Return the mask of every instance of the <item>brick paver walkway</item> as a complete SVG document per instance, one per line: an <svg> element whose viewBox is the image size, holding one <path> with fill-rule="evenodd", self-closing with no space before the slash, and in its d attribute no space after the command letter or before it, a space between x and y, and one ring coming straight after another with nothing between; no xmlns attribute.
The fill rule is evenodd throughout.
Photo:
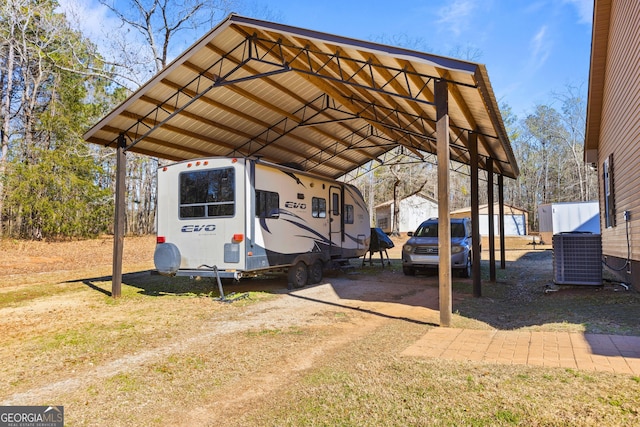
<svg viewBox="0 0 640 427"><path fill-rule="evenodd" d="M431 329L424 336L411 346L403 351L402 355L457 360L472 360L493 363L560 367L640 375L640 337L562 332L540 332L456 329L439 327Z"/></svg>

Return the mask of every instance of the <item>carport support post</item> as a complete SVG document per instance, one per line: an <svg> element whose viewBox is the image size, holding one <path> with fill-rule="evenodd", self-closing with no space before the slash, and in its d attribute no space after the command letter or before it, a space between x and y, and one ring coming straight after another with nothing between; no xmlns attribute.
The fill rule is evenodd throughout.
<svg viewBox="0 0 640 427"><path fill-rule="evenodd" d="M504 270L506 268L505 255L505 232L504 199L504 188L503 175L499 173L498 178L498 185L499 213L499 222L500 244L500 268Z"/></svg>
<svg viewBox="0 0 640 427"><path fill-rule="evenodd" d="M496 278L495 257L495 238L494 215L494 182L493 159L488 157L486 164L487 165L488 207L488 236L489 250L490 272L490 281L495 282Z"/></svg>
<svg viewBox="0 0 640 427"><path fill-rule="evenodd" d="M449 203L450 186L449 175L450 161L448 99L448 84L446 80L437 80L435 84L436 124L438 179L438 237L439 265L439 298L440 326L449 327L451 323L452 312L451 269L451 244L450 239L451 233Z"/></svg>
<svg viewBox="0 0 640 427"><path fill-rule="evenodd" d="M122 264L124 239L125 211L125 188L126 166L126 158L125 154L126 142L124 135L120 134L117 141L116 167L115 204L114 229L113 264L112 273L112 297L117 298L121 296Z"/></svg>
<svg viewBox="0 0 640 427"><path fill-rule="evenodd" d="M468 138L470 158L471 180L471 215L472 237L472 265L473 297L481 297L481 270L480 259L481 243L479 217L479 171L478 156L477 133L473 132L469 132L469 138Z"/></svg>

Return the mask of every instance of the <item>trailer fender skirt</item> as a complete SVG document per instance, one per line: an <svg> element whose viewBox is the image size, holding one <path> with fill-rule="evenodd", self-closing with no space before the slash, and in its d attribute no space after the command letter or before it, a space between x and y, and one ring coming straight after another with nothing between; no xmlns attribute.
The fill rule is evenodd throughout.
<svg viewBox="0 0 640 427"><path fill-rule="evenodd" d="M160 274L168 276L174 276L180 267L181 261L181 255L177 245L170 243L157 244L154 254L154 263L157 270Z"/></svg>

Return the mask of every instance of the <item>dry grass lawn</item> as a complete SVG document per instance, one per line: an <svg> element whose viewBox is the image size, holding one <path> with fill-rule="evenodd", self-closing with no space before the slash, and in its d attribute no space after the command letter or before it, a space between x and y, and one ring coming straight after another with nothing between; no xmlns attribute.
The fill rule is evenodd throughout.
<svg viewBox="0 0 640 427"><path fill-rule="evenodd" d="M389 253L393 264L382 269L376 256L372 267L353 261L357 274L329 273L320 285L288 293L284 278L262 278L225 285L225 291L239 298L230 304L217 301L217 285L207 280L169 279L151 274L154 237L128 237L125 241L123 296L116 301L109 297L112 239L62 243L0 242L0 332L3 344L0 350L0 405L64 405L66 426L166 426L290 426L313 425L375 426L502 425L553 426L640 426L640 378L630 375L562 369L400 357L400 353L438 324L437 275L403 276L398 259L402 238ZM548 295L543 290L552 280L550 248L534 248L519 240L507 244L507 270L499 270L497 283L483 282L483 298L471 298L471 281L454 278L454 327L515 330L524 329L640 335L640 296L611 285L600 288L567 287ZM487 261L483 261L483 277L488 275Z"/></svg>

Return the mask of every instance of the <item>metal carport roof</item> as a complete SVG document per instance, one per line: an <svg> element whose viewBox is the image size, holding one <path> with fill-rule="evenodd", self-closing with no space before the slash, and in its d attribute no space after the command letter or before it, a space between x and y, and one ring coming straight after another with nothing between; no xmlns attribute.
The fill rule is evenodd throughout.
<svg viewBox="0 0 640 427"><path fill-rule="evenodd" d="M83 135L88 142L115 147L119 136L125 136L126 150L175 161L207 156L258 156L275 163L296 164L302 169L335 179L400 146L406 147L404 151L420 160L427 153L436 153L436 112L434 94L435 81L447 81L449 89L450 158L466 164L470 163L468 132L478 134L479 167L486 170L486 158L492 158L494 172L512 178L518 176L518 169L484 65L243 17L232 14L203 37Z"/></svg>
<svg viewBox="0 0 640 427"><path fill-rule="evenodd" d="M209 156L260 157L273 163L290 164L325 177L338 178L374 160L384 164L396 149L419 160L436 153L438 160L439 245L441 253L450 253L449 200L449 159L470 165L474 251L474 295L479 296L480 290L478 207L478 168L487 169L488 196L493 200L493 175L498 174L501 200L503 176L517 178L518 169L484 65L243 17L232 14L187 50L87 132L84 137L89 142L117 148L116 210L114 238L113 297L120 294L124 229L125 152L130 151L176 161ZM451 316L451 266L449 257L439 257L441 323L448 326ZM490 238L491 278L495 276L495 261Z"/></svg>

